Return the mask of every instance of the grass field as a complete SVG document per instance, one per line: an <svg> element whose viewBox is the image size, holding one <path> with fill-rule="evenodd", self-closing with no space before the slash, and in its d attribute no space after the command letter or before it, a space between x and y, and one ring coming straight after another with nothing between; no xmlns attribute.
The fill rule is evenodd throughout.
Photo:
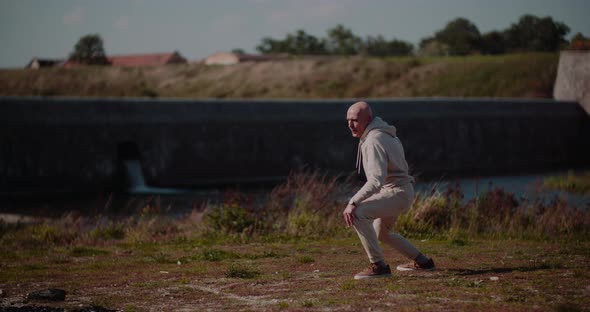
<svg viewBox="0 0 590 312"><path fill-rule="evenodd" d="M444 240L415 240L416 245L435 259L438 270L432 273L395 273L392 278L363 281L354 281L351 276L368 264L357 238L351 236L316 240L237 243L213 243L197 239L177 240L136 244L117 243L93 246L67 246L18 250L2 250L0 286L9 295L1 300L3 305L20 304L27 292L47 288L59 288L67 291L67 301L58 303L37 303L45 306L76 307L80 305L95 305L126 311L234 311L240 310L287 311L390 311L394 310L409 311L581 311L590 308L590 242L574 240L537 241L525 240L472 240L460 243ZM387 260L393 265L407 261L389 249L386 253Z"/></svg>
<svg viewBox="0 0 590 312"><path fill-rule="evenodd" d="M403 57L382 59L357 57L339 58L295 58L290 60L255 63L248 62L229 66L209 66L201 64L193 64L135 68L111 67L51 68L38 70L0 70L0 96L80 96L204 98L346 98L454 96L459 97L538 97L551 98L559 57L557 53L530 53L492 56L439 57Z"/></svg>
<svg viewBox="0 0 590 312"><path fill-rule="evenodd" d="M432 273L395 272L392 278L355 282L353 275L368 265L367 258L353 230L344 227L340 213L344 206L341 195L354 189L352 184L317 174L293 174L285 183L276 187L262 200L255 200L243 194L230 191L220 203L212 203L181 216L170 217L164 213L168 203L157 198L133 199L125 204L132 212L129 216L82 215L73 211L55 219L26 224L0 222L0 288L2 294L0 309L36 306L70 308L93 305L124 311L471 311L584 311L590 308L590 211L589 207L573 207L559 199L546 203L529 203L515 200L513 195L500 189L490 190L467 202L461 201L460 190L451 188L443 193L420 194L411 209L398 220L397 229L408 237L426 254L434 258L438 269ZM68 292L64 302L24 302L27 292L57 287ZM588 182L588 174L573 174L554 178L577 190ZM393 267L408 261L392 250L385 248L386 259Z"/></svg>

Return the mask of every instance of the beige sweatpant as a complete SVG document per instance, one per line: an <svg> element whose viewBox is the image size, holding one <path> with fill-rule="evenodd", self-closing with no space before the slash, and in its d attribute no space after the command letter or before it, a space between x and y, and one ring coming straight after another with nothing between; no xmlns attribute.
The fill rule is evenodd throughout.
<svg viewBox="0 0 590 312"><path fill-rule="evenodd" d="M371 263L375 263L384 260L383 254L379 244L379 240L395 249L403 255L411 259L415 259L419 254L419 250L400 234L391 231L398 217L410 208L414 199L414 193L413 184L410 183L400 187L384 187L377 193L358 204L358 207L354 210L355 218L353 224L356 231L367 254Z"/></svg>

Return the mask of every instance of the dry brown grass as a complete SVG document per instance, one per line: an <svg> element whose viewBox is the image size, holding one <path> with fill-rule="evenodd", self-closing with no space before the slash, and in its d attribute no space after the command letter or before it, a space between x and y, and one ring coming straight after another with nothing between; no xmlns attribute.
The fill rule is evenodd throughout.
<svg viewBox="0 0 590 312"><path fill-rule="evenodd" d="M254 63L250 62L227 66L209 66L201 64L176 65L138 68L124 68L108 67L54 68L38 70L0 70L0 95L25 96L87 96L142 97L215 98L349 98L435 96L524 97L550 97L556 73L558 54L533 53L524 55L478 56L455 58L394 58L386 59L350 57L299 59Z"/></svg>

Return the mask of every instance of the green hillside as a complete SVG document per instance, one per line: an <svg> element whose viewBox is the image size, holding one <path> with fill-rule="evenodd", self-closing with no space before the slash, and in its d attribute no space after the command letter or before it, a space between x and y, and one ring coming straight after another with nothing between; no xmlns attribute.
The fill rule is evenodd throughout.
<svg viewBox="0 0 590 312"><path fill-rule="evenodd" d="M37 70L0 70L0 96L75 96L152 97L205 98L352 98L449 96L462 97L551 97L559 57L557 53L530 53L492 56L442 57L426 58L400 57L387 59L352 57L328 58L296 58L289 60L221 66L209 66L200 64L175 65L138 68L104 67L52 68Z"/></svg>

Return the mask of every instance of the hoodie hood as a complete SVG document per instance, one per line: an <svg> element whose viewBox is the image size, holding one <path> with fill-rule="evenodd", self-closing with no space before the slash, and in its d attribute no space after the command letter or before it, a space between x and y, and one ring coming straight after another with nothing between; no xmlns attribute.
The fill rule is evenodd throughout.
<svg viewBox="0 0 590 312"><path fill-rule="evenodd" d="M361 143L364 141L370 131L375 130L379 130L379 131L387 133L394 137L396 136L396 130L395 126L391 125L384 121L379 117L375 117L367 126L363 134L360 139Z"/></svg>
<svg viewBox="0 0 590 312"><path fill-rule="evenodd" d="M395 126L391 125L384 121L379 117L375 117L367 126L364 132L359 141L357 152L356 168L357 168L359 175L361 172L362 159L361 147L367 136L368 136L369 132L374 130L386 133L392 136L392 137L396 137L396 130Z"/></svg>

